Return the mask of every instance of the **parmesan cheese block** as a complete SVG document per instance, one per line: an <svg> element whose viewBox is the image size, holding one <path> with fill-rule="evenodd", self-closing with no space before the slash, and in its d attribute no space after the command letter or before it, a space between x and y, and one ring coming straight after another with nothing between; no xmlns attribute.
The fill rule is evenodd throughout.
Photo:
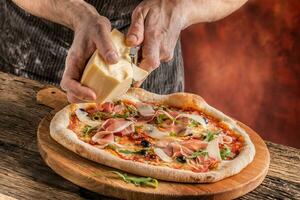
<svg viewBox="0 0 300 200"><path fill-rule="evenodd" d="M130 48L125 45L125 39L124 35L120 32L115 29L111 33L111 37L120 57L118 63L111 65L106 64L102 58L97 49L94 53L90 59L83 73L81 80L81 84L90 88L96 93L97 97L96 102L100 103L106 101L110 101L119 97L126 93L130 87L133 81L140 81L147 77L148 73L144 70L132 64L129 54Z"/></svg>

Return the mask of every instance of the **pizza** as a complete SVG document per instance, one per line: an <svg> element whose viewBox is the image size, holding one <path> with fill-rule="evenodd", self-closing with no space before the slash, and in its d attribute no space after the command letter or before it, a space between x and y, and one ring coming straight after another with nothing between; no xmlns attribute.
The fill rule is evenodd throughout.
<svg viewBox="0 0 300 200"><path fill-rule="evenodd" d="M209 105L199 96L187 93L176 93L168 95L159 95L137 88L132 88L125 95L111 102L70 104L54 115L50 125L50 133L52 138L66 148L81 156L104 165L142 176L147 176L168 181L196 183L215 182L238 173L253 160L255 153L255 148L246 131L238 125L236 121Z"/></svg>

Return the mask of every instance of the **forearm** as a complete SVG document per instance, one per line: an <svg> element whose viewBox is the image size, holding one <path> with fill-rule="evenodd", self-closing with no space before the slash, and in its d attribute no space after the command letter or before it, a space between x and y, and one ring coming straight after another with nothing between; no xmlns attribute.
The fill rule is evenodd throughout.
<svg viewBox="0 0 300 200"><path fill-rule="evenodd" d="M13 2L26 11L34 15L66 26L72 29L76 26L76 22L80 20L83 13L89 12L96 15L97 13L96 9L84 1L82 0L33 0L13 0Z"/></svg>
<svg viewBox="0 0 300 200"><path fill-rule="evenodd" d="M247 2L247 0L188 0L188 2L186 5L187 9L186 16L186 27L196 23L216 21L225 17L229 15L236 10L240 8L243 4Z"/></svg>

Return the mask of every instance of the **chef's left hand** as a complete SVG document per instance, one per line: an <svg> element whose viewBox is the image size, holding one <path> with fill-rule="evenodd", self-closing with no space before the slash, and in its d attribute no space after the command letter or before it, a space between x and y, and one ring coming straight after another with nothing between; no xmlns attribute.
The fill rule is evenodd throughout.
<svg viewBox="0 0 300 200"><path fill-rule="evenodd" d="M187 7L185 4L186 1L180 0L145 0L138 5L133 12L131 25L127 34L126 39L127 45L132 46L142 45L142 60L139 66L144 69L150 72L159 67L161 61L164 62L170 61L173 57L173 52L181 31L186 27L186 20L184 16Z"/></svg>

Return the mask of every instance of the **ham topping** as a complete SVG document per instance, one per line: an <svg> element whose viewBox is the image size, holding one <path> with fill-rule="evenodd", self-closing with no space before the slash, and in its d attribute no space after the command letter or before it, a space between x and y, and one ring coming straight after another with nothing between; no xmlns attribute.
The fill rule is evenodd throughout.
<svg viewBox="0 0 300 200"><path fill-rule="evenodd" d="M102 124L101 123L100 121L95 121L91 120L88 116L88 113L86 112L82 109L77 109L75 112L76 115L79 120L80 121L92 127L95 127Z"/></svg>
<svg viewBox="0 0 300 200"><path fill-rule="evenodd" d="M151 117L155 115L155 111L151 105L143 103L136 103L136 107L138 111L142 116L147 117Z"/></svg>
<svg viewBox="0 0 300 200"><path fill-rule="evenodd" d="M112 119L108 119L102 124L102 128L107 131L109 131L113 133L120 132L126 128L133 124L133 122L132 121L128 121L124 119L118 118L115 119L111 118Z"/></svg>
<svg viewBox="0 0 300 200"><path fill-rule="evenodd" d="M114 136L112 132L106 131L100 131L98 132L90 139L94 142L100 145L105 145L111 143L115 142L114 141Z"/></svg>
<svg viewBox="0 0 300 200"><path fill-rule="evenodd" d="M112 112L114 108L114 103L110 102L104 102L106 103L102 104L102 107L104 112Z"/></svg>

